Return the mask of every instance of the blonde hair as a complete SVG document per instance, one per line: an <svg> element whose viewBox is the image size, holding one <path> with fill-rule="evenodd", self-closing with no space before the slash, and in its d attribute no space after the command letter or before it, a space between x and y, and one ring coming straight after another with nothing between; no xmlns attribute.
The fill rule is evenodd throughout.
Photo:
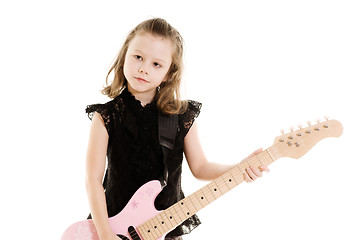
<svg viewBox="0 0 360 240"><path fill-rule="evenodd" d="M126 55L130 43L138 33L149 33L169 39L172 42L174 49L172 56L172 61L167 74L168 78L167 81L162 82L158 91L155 97L157 101L158 109L165 114L176 114L184 112L187 107L187 101L182 102L180 96L180 86L183 70L183 40L179 32L169 24L166 20L159 18L154 18L145 21L136 26L129 34L108 73L106 79L106 85L102 91L103 94L111 98L114 98L120 94L127 84L123 69ZM109 76L113 71L114 77L113 81L109 85Z"/></svg>

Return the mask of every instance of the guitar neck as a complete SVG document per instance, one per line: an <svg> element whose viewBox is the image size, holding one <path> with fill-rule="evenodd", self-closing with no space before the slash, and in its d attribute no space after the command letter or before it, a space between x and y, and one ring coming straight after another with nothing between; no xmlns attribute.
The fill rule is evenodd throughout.
<svg viewBox="0 0 360 240"><path fill-rule="evenodd" d="M199 211L214 201L240 184L244 181L244 177L245 169L249 166L268 166L277 159L276 152L271 147L245 161L243 161L227 172L187 197L183 199L144 223L137 228L144 240L151 239L157 239L168 232Z"/></svg>

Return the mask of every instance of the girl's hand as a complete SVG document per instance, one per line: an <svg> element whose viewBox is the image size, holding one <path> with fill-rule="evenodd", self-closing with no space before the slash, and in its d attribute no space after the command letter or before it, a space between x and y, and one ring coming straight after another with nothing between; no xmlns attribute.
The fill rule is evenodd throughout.
<svg viewBox="0 0 360 240"><path fill-rule="evenodd" d="M245 181L249 183L254 181L258 178L262 176L262 172L269 172L269 168L266 166L254 167L256 166L251 166L244 169L247 171L244 173L244 177ZM245 161L249 159L259 153L262 152L262 147L251 154L246 158L242 161Z"/></svg>

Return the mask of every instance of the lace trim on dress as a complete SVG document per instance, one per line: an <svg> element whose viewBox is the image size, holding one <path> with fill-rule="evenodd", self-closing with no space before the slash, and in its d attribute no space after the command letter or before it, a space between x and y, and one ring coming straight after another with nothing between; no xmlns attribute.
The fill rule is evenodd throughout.
<svg viewBox="0 0 360 240"><path fill-rule="evenodd" d="M195 120L199 115L201 110L202 104L199 102L191 100L188 100L188 108L186 111L183 115L183 124L185 132L185 136L186 135L193 124Z"/></svg>
<svg viewBox="0 0 360 240"><path fill-rule="evenodd" d="M94 112L98 112L101 116L102 118L108 133L110 134L111 130L111 120L112 116L109 110L109 107L104 104L94 104L92 105L88 105L86 108L86 113L88 114L88 118L91 120L93 119L94 113Z"/></svg>

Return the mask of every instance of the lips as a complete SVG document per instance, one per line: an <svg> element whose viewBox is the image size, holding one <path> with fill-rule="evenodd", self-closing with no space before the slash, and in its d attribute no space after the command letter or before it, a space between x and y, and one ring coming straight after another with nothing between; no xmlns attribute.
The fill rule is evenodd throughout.
<svg viewBox="0 0 360 240"><path fill-rule="evenodd" d="M148 83L150 82L142 78L136 77L135 78L136 80L143 83Z"/></svg>

